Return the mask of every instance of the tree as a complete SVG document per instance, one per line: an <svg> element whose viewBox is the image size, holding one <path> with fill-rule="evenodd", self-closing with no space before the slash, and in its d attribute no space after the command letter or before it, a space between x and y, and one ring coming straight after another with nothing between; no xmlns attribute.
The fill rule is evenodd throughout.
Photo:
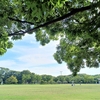
<svg viewBox="0 0 100 100"><path fill-rule="evenodd" d="M12 75L12 76L6 79L5 83L8 84L16 84L18 81L16 77Z"/></svg>
<svg viewBox="0 0 100 100"><path fill-rule="evenodd" d="M6 74L10 72L11 71L7 68L0 67L0 83L3 83L4 82L6 78Z"/></svg>
<svg viewBox="0 0 100 100"><path fill-rule="evenodd" d="M0 20L0 55L4 54L7 50L7 49L12 47L13 45L10 39L14 40L21 39L26 33L30 34L35 33L35 36L38 42L39 40L42 45L44 45L50 42L50 40L55 40L59 39L61 43L57 46L57 50L55 54L54 55L55 60L59 63L65 62L70 70L73 72L73 75L76 75L80 70L82 68L86 65L91 68L91 67L95 67L95 68L99 67L100 57L100 6L100 0L48 0L50 1L42 0L27 0L29 1L21 0L1 0L0 5Z"/></svg>
<svg viewBox="0 0 100 100"><path fill-rule="evenodd" d="M35 83L40 83L41 81L41 76L39 75L35 75L36 76L36 80Z"/></svg>
<svg viewBox="0 0 100 100"><path fill-rule="evenodd" d="M28 70L23 70L21 73L22 83L30 83L31 81L31 72Z"/></svg>
<svg viewBox="0 0 100 100"><path fill-rule="evenodd" d="M46 83L53 83L53 77L50 75L41 75L42 79L42 83L41 81L42 84L43 82Z"/></svg>
<svg viewBox="0 0 100 100"><path fill-rule="evenodd" d="M59 80L62 84L65 80L65 76L59 75L61 76L56 77L58 78L58 82Z"/></svg>
<svg viewBox="0 0 100 100"><path fill-rule="evenodd" d="M35 83L36 81L36 77L35 73L32 73L31 76L31 83Z"/></svg>

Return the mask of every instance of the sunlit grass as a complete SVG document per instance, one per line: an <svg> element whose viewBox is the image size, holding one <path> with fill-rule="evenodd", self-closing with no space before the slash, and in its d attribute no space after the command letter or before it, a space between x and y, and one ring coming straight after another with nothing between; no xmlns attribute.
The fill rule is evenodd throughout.
<svg viewBox="0 0 100 100"><path fill-rule="evenodd" d="M100 100L100 86L99 84L91 85L80 85L78 84L74 86L72 86L68 84L61 85L61 84L59 85L1 85L0 88L0 100Z"/></svg>

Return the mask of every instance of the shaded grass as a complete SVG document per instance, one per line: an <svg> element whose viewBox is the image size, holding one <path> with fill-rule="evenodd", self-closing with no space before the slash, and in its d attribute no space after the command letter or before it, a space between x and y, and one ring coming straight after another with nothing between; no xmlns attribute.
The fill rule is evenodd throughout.
<svg viewBox="0 0 100 100"><path fill-rule="evenodd" d="M1 85L0 88L0 100L100 100L100 86L99 84L91 85L82 85L76 84L78 85L72 86L67 84L61 85L62 84L58 85Z"/></svg>

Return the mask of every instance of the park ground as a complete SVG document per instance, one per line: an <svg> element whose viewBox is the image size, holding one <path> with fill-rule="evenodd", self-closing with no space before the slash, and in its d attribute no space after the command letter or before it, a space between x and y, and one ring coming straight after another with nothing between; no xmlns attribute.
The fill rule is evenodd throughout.
<svg viewBox="0 0 100 100"><path fill-rule="evenodd" d="M71 84L57 84L53 85L54 84L50 85L1 85L0 88L0 100L100 100L100 84L76 84L75 86L71 86Z"/></svg>

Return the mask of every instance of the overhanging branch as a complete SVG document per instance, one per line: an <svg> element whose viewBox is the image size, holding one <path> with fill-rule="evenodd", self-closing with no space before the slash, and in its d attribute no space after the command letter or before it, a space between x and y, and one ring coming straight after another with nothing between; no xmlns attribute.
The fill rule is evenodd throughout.
<svg viewBox="0 0 100 100"><path fill-rule="evenodd" d="M9 17L8 18L9 20L18 22L23 23L27 23L33 25L34 25L34 23L26 21L24 21L17 19Z"/></svg>
<svg viewBox="0 0 100 100"><path fill-rule="evenodd" d="M12 33L7 36L19 35L22 35L26 33L35 31L35 30L40 28L43 27L47 26L56 22L60 21L73 15L77 13L85 11L91 9L91 5L88 6L79 8L72 9L69 13L68 13L60 17L45 23L35 27L31 29L27 30L20 34L19 32Z"/></svg>

